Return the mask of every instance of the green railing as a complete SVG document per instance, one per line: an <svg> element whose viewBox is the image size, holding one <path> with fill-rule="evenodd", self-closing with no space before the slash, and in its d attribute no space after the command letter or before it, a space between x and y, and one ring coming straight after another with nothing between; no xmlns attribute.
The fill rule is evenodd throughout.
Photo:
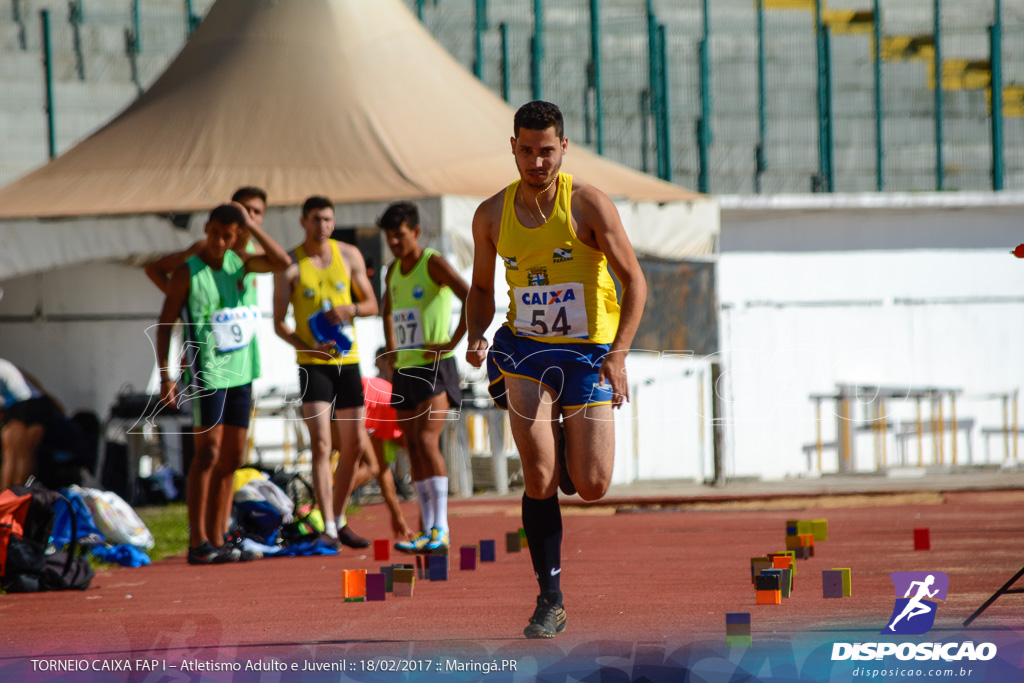
<svg viewBox="0 0 1024 683"><path fill-rule="evenodd" d="M738 193L1024 189L1024 0L978 0L969 4L921 0L674 0L404 0L432 34L469 70L514 107L537 96L559 103L566 115L567 133L574 141L627 165L705 192ZM37 54L41 65L0 81L0 110L24 118L26 134L0 142L0 162L23 154L25 171L68 147L114 114L154 79L192 33L213 0L181 0L178 11L149 0L68 0L66 12L50 7L45 38L37 0L9 0L15 41L4 49ZM73 84L102 84L103 98Z"/></svg>
<svg viewBox="0 0 1024 683"><path fill-rule="evenodd" d="M847 11L840 0L763 0L736 2L626 0L471 0L500 18L502 54L488 56L489 27L463 25L472 15L466 0L437 0L431 5L417 4L424 25L459 59L467 36L473 36L485 62L515 63L522 44L529 48L530 75L506 69L500 82L485 73L480 78L514 106L536 96L558 102L567 116L569 134L621 162L707 192L966 190L1024 188L1024 155L1014 143L1024 139L1024 55L1024 22L1004 23L1002 5L1012 0L980 0L970 6L934 0L904 0L896 22L886 21L883 1L853 2ZM589 52L586 75L577 77L574 71ZM1013 17L1024 17L1024 0L1015 0ZM1009 65L1003 47L1014 45ZM979 40L988 46L978 54Z"/></svg>

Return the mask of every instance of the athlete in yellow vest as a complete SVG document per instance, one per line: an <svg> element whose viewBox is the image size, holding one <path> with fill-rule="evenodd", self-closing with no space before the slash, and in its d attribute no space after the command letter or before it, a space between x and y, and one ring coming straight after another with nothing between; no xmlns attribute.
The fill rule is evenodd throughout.
<svg viewBox="0 0 1024 683"><path fill-rule="evenodd" d="M511 146L520 179L482 203L473 218L474 268L468 304L468 362L477 367L487 362L491 394L497 404L508 409L513 436L521 456L526 489L522 504L523 524L540 590L535 611L523 634L529 638L551 638L565 629L566 618L560 585L561 516L557 493L560 486L567 495L576 492L586 501L603 498L611 481L614 457L613 409L629 399L624 360L640 321L646 296L646 282L614 205L603 191L559 171L568 147L558 106L537 100L522 106L515 115ZM495 334L489 351L485 334L494 317L494 271L498 255L509 287L510 309L505 323ZM621 302L617 300L608 267L623 286Z"/></svg>
<svg viewBox="0 0 1024 683"><path fill-rule="evenodd" d="M461 407L461 390L453 351L466 332L465 316L461 316L453 334L451 330L452 298L457 297L464 308L468 285L439 253L419 244L420 229L418 208L410 202L398 202L389 206L377 222L385 233L388 246L395 258L387 273L383 317L388 358L394 370L392 377L392 404L407 441L411 471L421 513L421 532L415 539L399 541L394 547L405 552L428 552L450 546L447 510L448 476L440 441L445 411Z"/></svg>
<svg viewBox="0 0 1024 683"><path fill-rule="evenodd" d="M358 348L351 322L357 317L377 315L378 308L367 274L363 257L356 247L330 239L335 227L333 205L326 197L312 196L304 202L300 222L305 232L305 240L291 252L294 264L275 278L274 321L277 334L296 348L304 420L311 436L313 493L325 521L325 530L319 541L336 548L341 543L358 549L371 544L353 532L345 523L344 512L363 450L372 451L364 423L364 398L358 362ZM330 467L332 443L340 450L340 459L332 481ZM293 310L295 330L285 320L290 304ZM315 330L331 331L333 338L317 337Z"/></svg>

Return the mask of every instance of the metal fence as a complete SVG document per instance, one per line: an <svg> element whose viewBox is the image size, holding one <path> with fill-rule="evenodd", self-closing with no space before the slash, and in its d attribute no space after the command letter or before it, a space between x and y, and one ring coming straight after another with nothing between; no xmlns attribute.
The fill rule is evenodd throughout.
<svg viewBox="0 0 1024 683"><path fill-rule="evenodd" d="M178 51L214 0L10 0L5 8L0 8L0 185L11 180L71 147L126 107L161 72Z"/></svg>
<svg viewBox="0 0 1024 683"><path fill-rule="evenodd" d="M494 91L515 106L537 96L559 103L566 115L569 136L625 164L709 193L904 190L977 190L1024 188L1024 2L992 0L967 3L941 0L815 0L553 0L405 0L435 37ZM936 73L941 73L942 88L936 88Z"/></svg>
<svg viewBox="0 0 1024 683"><path fill-rule="evenodd" d="M556 102L564 109L569 138L620 162L680 184L713 193L968 190L1024 188L1024 0L832 0L678 0L404 0L455 58L513 106L538 97ZM9 12L0 11L0 184L63 151L122 109L161 72L211 5L213 0L9 0Z"/></svg>

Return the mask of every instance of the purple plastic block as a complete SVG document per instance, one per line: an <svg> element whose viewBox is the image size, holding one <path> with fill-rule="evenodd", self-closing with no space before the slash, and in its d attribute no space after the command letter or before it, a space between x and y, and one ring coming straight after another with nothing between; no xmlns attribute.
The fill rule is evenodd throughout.
<svg viewBox="0 0 1024 683"><path fill-rule="evenodd" d="M822 580L823 598L843 598L843 587L842 572L838 570L822 570Z"/></svg>
<svg viewBox="0 0 1024 683"><path fill-rule="evenodd" d="M386 577L384 573L366 574L366 601L384 601L386 594Z"/></svg>
<svg viewBox="0 0 1024 683"><path fill-rule="evenodd" d="M477 567L477 550L476 546L462 546L460 549L460 570L475 570Z"/></svg>

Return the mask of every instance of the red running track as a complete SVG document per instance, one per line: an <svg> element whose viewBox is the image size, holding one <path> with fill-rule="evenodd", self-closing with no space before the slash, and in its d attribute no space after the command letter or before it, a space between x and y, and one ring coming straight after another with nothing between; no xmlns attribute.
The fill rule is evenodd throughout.
<svg viewBox="0 0 1024 683"><path fill-rule="evenodd" d="M451 501L453 550L448 582L416 581L414 598L387 597L386 602L344 603L341 592L341 569L377 569L371 552L344 550L337 556L271 559L236 565L189 567L182 556L139 569L114 568L100 571L88 591L0 596L0 680L58 680L31 670L30 658L149 659L172 663L193 659L218 662L278 659L287 662L330 661L350 657L416 657L439 652L465 658L536 658L597 651L603 642L639 649L697 642L724 643L724 613L751 612L754 643L778 642L795 636L826 639L854 632L868 640L883 627L893 608L894 590L888 574L895 571L941 571L950 575L949 599L940 606L933 631L953 630L1024 564L1024 491L889 494L724 502L701 510L663 504L659 509L621 504L593 507L565 506L562 583L568 619L568 630L552 641L527 641L521 636L538 592L527 552L506 553L504 535L520 526L518 501ZM784 548L785 520L827 518L830 538L816 546L816 557L798 562L794 593L779 606L756 606L749 576L749 558ZM1009 595L1001 598L966 631L978 642L996 633L1022 640L1024 595ZM461 572L456 546L495 538L498 561ZM835 567L852 568L852 598L822 599L820 570ZM376 504L351 517L353 528L370 538L390 535L385 507ZM929 527L932 550L914 551L912 529ZM158 680L137 669L108 680ZM415 518L414 503L404 505L407 516Z"/></svg>

